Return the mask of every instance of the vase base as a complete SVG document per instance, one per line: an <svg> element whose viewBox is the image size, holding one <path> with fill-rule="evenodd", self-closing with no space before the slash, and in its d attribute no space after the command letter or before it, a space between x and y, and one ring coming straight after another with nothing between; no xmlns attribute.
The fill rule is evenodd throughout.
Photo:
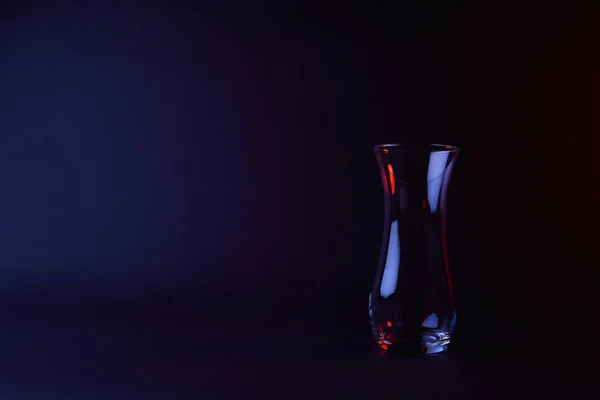
<svg viewBox="0 0 600 400"><path fill-rule="evenodd" d="M409 338L404 338L388 334L382 338L376 338L376 343L379 348L385 352L391 354L398 354L426 356L438 354L446 351L450 342L451 335L449 331L437 329L423 329L417 337L413 336Z"/></svg>
<svg viewBox="0 0 600 400"><path fill-rule="evenodd" d="M400 343L393 343L387 344L381 343L377 343L378 348L385 352L385 353L397 355L426 356L435 355L441 354L446 351L449 343L432 346L424 346L418 343L398 342Z"/></svg>

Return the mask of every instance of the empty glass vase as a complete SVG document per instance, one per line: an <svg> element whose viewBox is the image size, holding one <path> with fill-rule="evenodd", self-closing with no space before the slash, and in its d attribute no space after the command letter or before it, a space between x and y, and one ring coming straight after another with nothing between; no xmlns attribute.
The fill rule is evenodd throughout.
<svg viewBox="0 0 600 400"><path fill-rule="evenodd" d="M458 147L437 144L420 147L409 147L399 144L383 144L374 147L379 167L384 190L385 220L381 251L374 284L369 299L369 311L373 334L378 347L386 352L426 355L444 352L450 342L456 319L453 288L446 248L446 198L452 170L459 153Z"/></svg>

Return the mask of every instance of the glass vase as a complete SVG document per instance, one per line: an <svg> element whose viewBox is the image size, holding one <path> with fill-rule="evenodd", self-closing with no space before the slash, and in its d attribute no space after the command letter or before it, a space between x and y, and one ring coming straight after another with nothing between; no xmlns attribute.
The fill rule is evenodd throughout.
<svg viewBox="0 0 600 400"><path fill-rule="evenodd" d="M446 198L452 170L459 153L458 147L437 144L420 147L409 147L399 144L382 144L374 147L380 171L384 192L385 218L381 250L374 283L369 299L369 311L373 334L378 347L386 352L425 355L436 354L446 350L451 339L456 319L452 278L450 273L446 245Z"/></svg>

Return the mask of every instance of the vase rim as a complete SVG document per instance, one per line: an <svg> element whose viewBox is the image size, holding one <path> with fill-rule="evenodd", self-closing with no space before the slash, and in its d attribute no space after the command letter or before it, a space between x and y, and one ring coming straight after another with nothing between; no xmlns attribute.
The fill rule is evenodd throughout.
<svg viewBox="0 0 600 400"><path fill-rule="evenodd" d="M403 143L385 143L383 144L379 144L374 146L374 150L385 149L392 149L396 151L411 151L412 147L407 145ZM459 152L460 148L456 146L444 144L439 144L429 144L428 146L430 151L438 151Z"/></svg>

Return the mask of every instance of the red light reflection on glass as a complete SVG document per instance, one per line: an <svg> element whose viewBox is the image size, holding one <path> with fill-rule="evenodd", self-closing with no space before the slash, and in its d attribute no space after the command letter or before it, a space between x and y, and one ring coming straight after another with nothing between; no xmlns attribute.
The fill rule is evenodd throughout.
<svg viewBox="0 0 600 400"><path fill-rule="evenodd" d="M392 322L391 321L387 321L387 326L390 327L392 326Z"/></svg>
<svg viewBox="0 0 600 400"><path fill-rule="evenodd" d="M395 192L395 180L393 168L390 163L389 165L388 163L388 170L390 177L390 179L391 191L393 195Z"/></svg>
<svg viewBox="0 0 600 400"><path fill-rule="evenodd" d="M377 155L377 157L380 167L380 171L383 182L383 186L385 194L387 195L389 191L388 186L387 180L383 165L384 165L382 157L379 155Z"/></svg>
<svg viewBox="0 0 600 400"><path fill-rule="evenodd" d="M445 216L442 212L441 220L442 240L442 244L444 263L448 285L450 301L453 306L454 302L454 292L452 279L450 274L448 258L447 250L446 235L446 225Z"/></svg>
<svg viewBox="0 0 600 400"><path fill-rule="evenodd" d="M384 344L379 344L379 347L384 350L388 350L388 346Z"/></svg>

